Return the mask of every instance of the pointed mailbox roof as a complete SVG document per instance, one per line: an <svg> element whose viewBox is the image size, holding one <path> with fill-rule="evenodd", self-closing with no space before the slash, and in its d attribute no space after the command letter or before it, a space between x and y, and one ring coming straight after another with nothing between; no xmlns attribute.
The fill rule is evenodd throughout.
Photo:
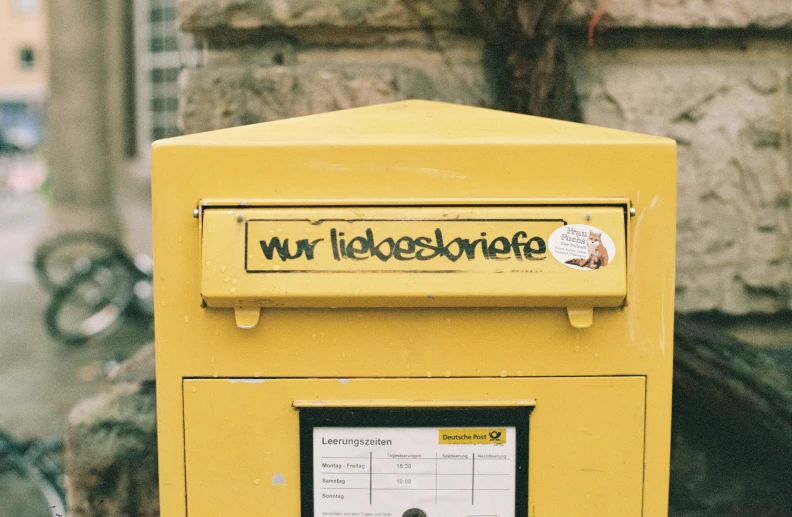
<svg viewBox="0 0 792 517"><path fill-rule="evenodd" d="M214 131L168 139L167 144L220 146L363 145L387 144L396 145L426 145L463 144L467 145L528 144L617 144L670 142L664 138L539 117L523 115L489 109L422 100L410 100L399 102L344 110Z"/></svg>

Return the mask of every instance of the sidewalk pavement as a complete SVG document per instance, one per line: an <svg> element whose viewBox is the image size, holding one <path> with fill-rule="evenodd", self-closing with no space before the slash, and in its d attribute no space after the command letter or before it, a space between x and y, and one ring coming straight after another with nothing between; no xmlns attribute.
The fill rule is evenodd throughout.
<svg viewBox="0 0 792 517"><path fill-rule="evenodd" d="M133 354L146 337L129 330L103 342L93 341L81 347L73 347L53 341L46 333L43 322L43 314L49 300L49 294L38 285L32 266L35 247L48 221L48 206L39 195L24 188L13 190L0 187L0 428L18 439L62 437L69 411L79 400L96 394L101 387L103 371Z"/></svg>

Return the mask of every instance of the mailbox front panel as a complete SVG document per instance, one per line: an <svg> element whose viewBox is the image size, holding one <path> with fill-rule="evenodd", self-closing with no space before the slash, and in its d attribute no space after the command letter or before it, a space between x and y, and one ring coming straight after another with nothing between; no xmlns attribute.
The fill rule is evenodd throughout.
<svg viewBox="0 0 792 517"><path fill-rule="evenodd" d="M537 401L529 419L528 443L503 452L527 451L527 457L515 458L528 464L528 491L518 490L515 515L581 516L640 517L643 468L645 377L427 379L185 379L183 384L188 517L278 515L301 516L301 466L312 465L316 458L301 458L299 411L321 412L323 404L334 407L367 403L378 406L377 411L388 411L388 404L399 404L398 411L417 415L430 410L421 402L463 407L476 401L507 407L529 398ZM349 514L363 516L368 508L375 508L368 499L347 495ZM401 477L430 490L426 480L407 475ZM310 403L310 410L293 407L296 400ZM481 478L484 487L497 487L497 481ZM480 514L480 508L471 503L469 515ZM351 484L354 476L335 474L332 479L350 479ZM451 427L465 427L459 419ZM449 478L449 484L467 482Z"/></svg>

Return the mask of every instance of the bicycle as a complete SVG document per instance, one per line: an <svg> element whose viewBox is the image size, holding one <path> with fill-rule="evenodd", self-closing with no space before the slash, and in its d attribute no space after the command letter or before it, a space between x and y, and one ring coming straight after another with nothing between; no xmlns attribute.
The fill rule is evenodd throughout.
<svg viewBox="0 0 792 517"><path fill-rule="evenodd" d="M128 316L135 314L143 316L149 324L154 320L152 263L150 257L140 254L132 258L115 239L97 233L81 232L61 235L43 244L37 249L34 259L34 267L41 284L53 292L52 300L45 312L45 325L50 335L58 341L72 345L80 345L93 338L113 333Z"/></svg>
<svg viewBox="0 0 792 517"><path fill-rule="evenodd" d="M58 462L53 459L52 453L62 449L62 442L58 441L47 443L36 441L25 444L16 441L0 430L0 515L25 515L31 517L45 516L54 517L66 517L66 502L62 469Z"/></svg>

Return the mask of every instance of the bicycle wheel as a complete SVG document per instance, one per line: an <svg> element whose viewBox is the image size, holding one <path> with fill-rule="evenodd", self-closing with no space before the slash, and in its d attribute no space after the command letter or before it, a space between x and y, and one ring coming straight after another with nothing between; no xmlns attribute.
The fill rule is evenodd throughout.
<svg viewBox="0 0 792 517"><path fill-rule="evenodd" d="M139 273L139 277L134 285L135 303L136 308L139 313L148 318L153 318L154 314L153 287L153 264L151 259L148 255L142 254L138 254L133 259L133 263Z"/></svg>
<svg viewBox="0 0 792 517"><path fill-rule="evenodd" d="M66 503L61 470L41 444L35 444L29 447L22 446L0 431L0 516L53 517L66 517Z"/></svg>
<svg viewBox="0 0 792 517"><path fill-rule="evenodd" d="M112 238L104 235L86 232L63 234L46 242L37 248L33 265L40 283L48 290L54 291L65 285L74 274L87 271L93 263L115 257L120 257L124 255L123 249L119 242Z"/></svg>
<svg viewBox="0 0 792 517"><path fill-rule="evenodd" d="M86 271L75 274L64 286L56 291L45 315L45 323L48 331L53 338L67 344L79 345L92 338L109 333L119 325L132 305L134 295L135 273L125 261L111 259L95 263Z"/></svg>

